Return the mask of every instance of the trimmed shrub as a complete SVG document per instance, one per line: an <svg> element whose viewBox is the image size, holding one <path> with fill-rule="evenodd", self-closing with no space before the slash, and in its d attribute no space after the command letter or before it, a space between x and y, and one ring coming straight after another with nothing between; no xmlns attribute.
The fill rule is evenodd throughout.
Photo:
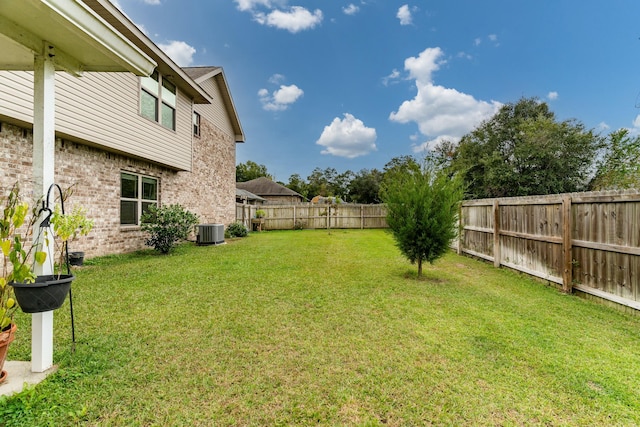
<svg viewBox="0 0 640 427"><path fill-rule="evenodd" d="M154 249L164 254L168 254L179 240L186 240L198 222L198 216L187 210L182 206L178 204L172 204L164 207L151 206L149 210L141 216L142 230L148 232L150 235L145 244L154 247Z"/></svg>
<svg viewBox="0 0 640 427"><path fill-rule="evenodd" d="M230 238L239 237L246 237L248 234L248 230L246 226L240 222L236 222L229 225L225 233L225 236Z"/></svg>

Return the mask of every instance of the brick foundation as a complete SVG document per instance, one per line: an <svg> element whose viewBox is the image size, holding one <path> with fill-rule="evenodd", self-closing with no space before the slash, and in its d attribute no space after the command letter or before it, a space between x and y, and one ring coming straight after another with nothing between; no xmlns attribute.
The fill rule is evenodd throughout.
<svg viewBox="0 0 640 427"><path fill-rule="evenodd" d="M178 203L199 216L201 223L222 223L226 226L235 220L235 141L202 118L201 127L201 137L193 137L193 166L191 172L180 172L145 161L104 151L98 148L57 138L55 146L55 182L65 189L73 184L75 190L64 209L71 210L77 203L87 209L89 217L94 220L94 227L90 234L70 243L70 251L84 251L86 257L129 252L144 248L145 234L137 227L120 227L120 172L127 171L159 178L159 200L162 205ZM0 147L2 154L0 161L0 187L4 195L16 181L20 184L22 194L32 196L32 160L33 142L31 130L1 122L0 127Z"/></svg>

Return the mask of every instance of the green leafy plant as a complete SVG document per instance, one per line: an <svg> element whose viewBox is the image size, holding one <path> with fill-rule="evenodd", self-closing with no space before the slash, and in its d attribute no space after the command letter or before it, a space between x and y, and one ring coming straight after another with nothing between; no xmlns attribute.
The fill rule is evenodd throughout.
<svg viewBox="0 0 640 427"><path fill-rule="evenodd" d="M151 206L149 210L141 216L142 230L148 232L150 235L145 244L154 247L154 249L164 254L168 254L174 247L178 241L187 239L199 220L197 215L187 210L179 204L174 204L160 207L155 206Z"/></svg>
<svg viewBox="0 0 640 427"><path fill-rule="evenodd" d="M264 218L266 216L266 212L264 210L260 209L257 209L255 213L256 218Z"/></svg>
<svg viewBox="0 0 640 427"><path fill-rule="evenodd" d="M240 222L236 222L229 225L225 233L226 236L230 238L239 237L246 237L248 234L248 230L246 226Z"/></svg>
<svg viewBox="0 0 640 427"><path fill-rule="evenodd" d="M85 235L92 229L93 221L87 219L86 212L82 207L75 207L70 214L63 214L60 205L56 205L48 220L53 230L53 242L48 228L41 229L44 233L44 240L32 245L34 226L41 212L36 209L31 210L28 203L21 196L19 185L15 184L0 201L2 205L2 215L0 219L0 247L2 251L2 274L0 278L0 330L4 329L13 323L13 317L17 307L14 290L11 284L24 283L32 283L37 279L33 267L46 263L48 256L46 248L51 242L55 248L51 256L54 266L60 274L66 259L66 253L68 242L80 235ZM69 188L66 192L61 191L63 202L71 193ZM39 206L38 202L33 206Z"/></svg>
<svg viewBox="0 0 640 427"><path fill-rule="evenodd" d="M462 198L463 188L458 177L451 178L435 167L432 163L426 161L422 169L408 169L391 174L383 181L381 195L387 206L387 222L399 249L412 264L418 263L418 276L422 275L423 260L431 264L448 250L451 240L457 235L455 227L459 203Z"/></svg>
<svg viewBox="0 0 640 427"><path fill-rule="evenodd" d="M32 256L33 246L24 244L31 234L35 215L28 217L29 211L29 204L21 199L19 187L16 183L2 200L2 217L0 221L0 245L3 257L2 266L2 275L0 279L0 331L9 327L13 322L13 317L17 307L13 288L8 283L15 282L34 282L36 277L32 269ZM45 258L39 253L37 257L39 261Z"/></svg>
<svg viewBox="0 0 640 427"><path fill-rule="evenodd" d="M80 206L75 206L70 214L63 214L60 205L56 205L51 217L50 222L53 228L54 234L61 243L57 251L57 263L60 272L62 266L65 264L68 245L69 241L75 240L79 236L85 236L90 232L94 225L93 220L88 219L86 213L86 209Z"/></svg>

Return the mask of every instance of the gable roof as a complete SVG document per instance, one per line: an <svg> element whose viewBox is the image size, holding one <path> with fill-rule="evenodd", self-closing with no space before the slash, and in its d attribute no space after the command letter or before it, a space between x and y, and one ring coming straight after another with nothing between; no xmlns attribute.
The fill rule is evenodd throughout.
<svg viewBox="0 0 640 427"><path fill-rule="evenodd" d="M108 0L83 0L84 3L103 19L112 26L157 63L157 70L166 78L177 86L185 93L193 99L195 103L203 104L207 104L211 103L211 97L191 78L163 51L153 42L117 7Z"/></svg>
<svg viewBox="0 0 640 427"><path fill-rule="evenodd" d="M244 134L226 79L222 67L212 66L203 66L201 67L183 67L182 70L199 85L203 82L211 78L215 80L218 87L222 95L224 105L229 114L235 137L236 142L244 142L245 138Z"/></svg>
<svg viewBox="0 0 640 427"><path fill-rule="evenodd" d="M213 66L198 66L194 67L181 67L193 80L197 82L204 77L205 79L209 77L209 74L213 75L216 71L221 69L221 67Z"/></svg>
<svg viewBox="0 0 640 427"><path fill-rule="evenodd" d="M302 195L292 190L265 177L261 177L245 182L237 182L236 187L250 192L263 197L268 196L292 196L304 199Z"/></svg>

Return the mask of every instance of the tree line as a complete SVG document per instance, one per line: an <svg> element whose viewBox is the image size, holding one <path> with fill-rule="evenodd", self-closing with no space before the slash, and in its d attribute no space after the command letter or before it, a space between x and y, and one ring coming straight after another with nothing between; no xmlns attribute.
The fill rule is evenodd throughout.
<svg viewBox="0 0 640 427"><path fill-rule="evenodd" d="M455 177L461 179L465 199L539 195L596 190L637 188L640 183L640 136L624 128L602 135L574 119L559 121L546 103L536 98L522 98L518 102L506 104L492 117L461 138L460 142L442 141L421 160L409 155L391 159L382 169L363 169L358 172L347 171L340 173L333 168L317 168L305 179L294 173L284 185L309 199L315 196L339 196L343 201L358 203L381 203L381 189L383 183L394 171L417 167L425 161L451 178ZM262 176L272 177L265 166L249 161L236 167L237 181L246 181Z"/></svg>

